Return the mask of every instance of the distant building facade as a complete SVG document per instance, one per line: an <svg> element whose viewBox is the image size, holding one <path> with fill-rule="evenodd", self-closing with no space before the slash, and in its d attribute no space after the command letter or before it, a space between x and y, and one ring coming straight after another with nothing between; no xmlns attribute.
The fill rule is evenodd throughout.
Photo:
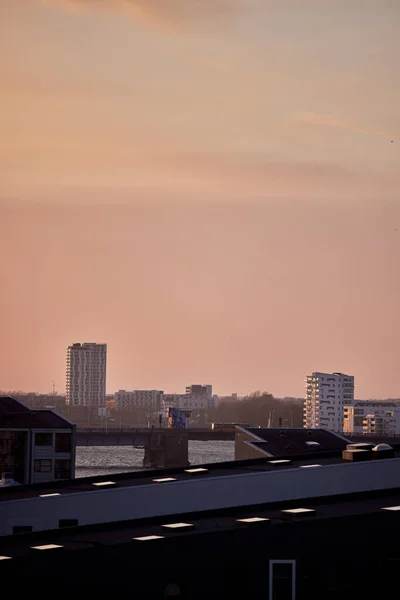
<svg viewBox="0 0 400 600"><path fill-rule="evenodd" d="M186 394L179 397L179 407L192 410L205 410L217 407L218 403L218 396L212 394L212 385L194 385L186 386Z"/></svg>
<svg viewBox="0 0 400 600"><path fill-rule="evenodd" d="M331 373L314 372L306 378L306 390L304 406L304 427L309 428L325 428L332 431L341 432L343 429L344 411L344 406L352 403L354 399L354 376L348 375L341 373Z"/></svg>
<svg viewBox="0 0 400 600"><path fill-rule="evenodd" d="M71 406L81 406L99 408L104 408L106 395L106 377L107 345L94 343L75 343L67 348L66 381L66 403Z"/></svg>
<svg viewBox="0 0 400 600"><path fill-rule="evenodd" d="M355 401L353 404L344 406L344 417L343 432L350 434L370 434L390 436L395 436L400 434L400 402Z"/></svg>
<svg viewBox="0 0 400 600"><path fill-rule="evenodd" d="M164 404L164 392L160 390L136 390L132 391L120 390L114 394L115 409L119 411L127 410L127 411L139 408L143 408L153 412L161 411Z"/></svg>
<svg viewBox="0 0 400 600"><path fill-rule="evenodd" d="M71 422L50 410L35 410L10 397L0 397L0 472L6 474L3 479L11 479L20 484L37 483L60 479L70 479L74 477L75 471L75 425Z"/></svg>

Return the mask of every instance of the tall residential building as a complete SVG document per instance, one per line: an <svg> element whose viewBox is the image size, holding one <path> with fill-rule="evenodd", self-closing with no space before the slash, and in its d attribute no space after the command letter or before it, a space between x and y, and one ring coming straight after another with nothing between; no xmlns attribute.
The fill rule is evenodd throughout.
<svg viewBox="0 0 400 600"><path fill-rule="evenodd" d="M66 383L66 403L72 406L101 407L105 407L106 385L106 366L107 344L85 343L75 343L67 348Z"/></svg>
<svg viewBox="0 0 400 600"><path fill-rule="evenodd" d="M304 407L304 427L309 428L325 428L333 431L340 432L343 430L343 424L344 406L352 403L354 399L354 376L338 373L331 374L318 372L314 372L306 378L306 391Z"/></svg>

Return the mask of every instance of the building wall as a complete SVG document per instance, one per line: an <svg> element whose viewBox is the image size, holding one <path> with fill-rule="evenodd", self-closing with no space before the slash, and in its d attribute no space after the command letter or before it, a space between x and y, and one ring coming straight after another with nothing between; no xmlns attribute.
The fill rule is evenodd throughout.
<svg viewBox="0 0 400 600"><path fill-rule="evenodd" d="M362 401L357 401L350 405L344 405L344 419L343 432L351 434L367 434L390 435L396 436L400 434L400 402L384 402Z"/></svg>
<svg viewBox="0 0 400 600"><path fill-rule="evenodd" d="M255 436L248 433L240 428L236 428L235 437L235 460L246 460L250 459L259 458L264 455L269 456L258 448L252 446L252 442L259 441L265 441L260 438L255 437Z"/></svg>
<svg viewBox="0 0 400 600"><path fill-rule="evenodd" d="M160 411L162 408L164 395L163 391L157 390L136 390L132 391L120 390L114 394L116 410L129 410L135 408L146 408L152 411Z"/></svg>
<svg viewBox="0 0 400 600"><path fill-rule="evenodd" d="M210 400L212 397L212 385L208 384L204 385L192 384L194 385L187 386L186 389L186 395L190 395L198 397L203 396Z"/></svg>
<svg viewBox="0 0 400 600"><path fill-rule="evenodd" d="M0 449L7 459L7 448L12 448L11 443L15 436L23 440L22 454L14 452L9 463L5 463L1 470L12 472L17 483L25 484L38 483L60 479L72 479L75 475L75 454L76 450L75 427L71 425L71 429L37 429L27 428L23 430L19 429L0 429Z"/></svg>
<svg viewBox="0 0 400 600"><path fill-rule="evenodd" d="M31 430L31 437L30 483L37 483L61 479L70 479L75 477L75 439L73 431L59 430L42 430Z"/></svg>
<svg viewBox="0 0 400 600"><path fill-rule="evenodd" d="M360 462L335 464L307 469L296 467L283 470L201 478L162 483L153 483L113 489L80 492L68 494L68 489L59 496L45 497L35 497L1 502L0 536L13 534L13 527L17 525L31 526L36 530L58 529L60 519L77 519L80 525L171 515L226 508L315 497L321 497L381 489L383 481L386 489L400 488L400 458Z"/></svg>
<svg viewBox="0 0 400 600"><path fill-rule="evenodd" d="M67 348L66 375L66 403L73 406L79 406L104 407L106 394L106 368L107 344L85 343L82 344L78 343Z"/></svg>
<svg viewBox="0 0 400 600"><path fill-rule="evenodd" d="M304 407L304 427L309 428L317 428L321 427L334 431L339 432L343 431L344 406L352 403L354 399L354 377L346 374L336 373L331 374L318 372L314 372L306 378L306 391Z"/></svg>

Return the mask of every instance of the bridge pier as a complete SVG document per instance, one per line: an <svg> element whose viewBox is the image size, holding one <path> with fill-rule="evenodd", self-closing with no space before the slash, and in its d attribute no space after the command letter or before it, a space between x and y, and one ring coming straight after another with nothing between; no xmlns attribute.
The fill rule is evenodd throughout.
<svg viewBox="0 0 400 600"><path fill-rule="evenodd" d="M189 465L188 452L188 434L187 430L174 429L171 429L160 432L152 432L146 445L143 463L144 468L170 468L185 467Z"/></svg>

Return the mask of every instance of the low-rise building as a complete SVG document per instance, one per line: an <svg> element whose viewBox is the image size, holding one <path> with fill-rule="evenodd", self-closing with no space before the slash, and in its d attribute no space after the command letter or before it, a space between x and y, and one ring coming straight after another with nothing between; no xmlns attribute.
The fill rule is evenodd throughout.
<svg viewBox="0 0 400 600"><path fill-rule="evenodd" d="M51 410L33 409L10 397L0 397L0 472L5 473L16 482L22 484L37 483L60 479L70 479L74 477L75 471L75 425Z"/></svg>
<svg viewBox="0 0 400 600"><path fill-rule="evenodd" d="M179 397L179 407L181 408L193 410L206 410L212 408L216 408L218 405L218 396L212 394L212 385L194 385L186 386L186 394Z"/></svg>
<svg viewBox="0 0 400 600"><path fill-rule="evenodd" d="M390 436L391 435L400 435L400 402L361 401L354 401L356 402L344 406L343 432L349 434L373 434Z"/></svg>
<svg viewBox="0 0 400 600"><path fill-rule="evenodd" d="M115 403L115 409L120 411L125 410L132 410L136 408L144 408L156 412L162 410L164 398L164 394L163 391L157 390L136 390L132 391L120 390L114 395Z"/></svg>

